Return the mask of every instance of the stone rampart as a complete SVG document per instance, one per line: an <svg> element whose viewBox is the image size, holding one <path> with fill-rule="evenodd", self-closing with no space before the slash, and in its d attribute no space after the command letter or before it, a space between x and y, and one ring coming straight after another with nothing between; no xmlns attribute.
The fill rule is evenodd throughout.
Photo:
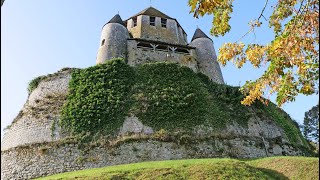
<svg viewBox="0 0 320 180"><path fill-rule="evenodd" d="M14 148L6 151L1 152L1 180L14 179L29 179L64 172L115 165L147 161L182 159L199 158L227 157L248 158L264 157L267 156L263 142L259 137L240 137L242 136L230 137L218 137L205 140L204 139L190 143L182 142L168 142L157 141L150 139L132 140L121 143L113 147L100 145L89 145L79 148L77 143L60 143L54 142L46 144L34 144L30 146ZM285 151L290 155L301 155L302 153L289 145L283 144L274 146L268 154L269 156L280 155ZM264 139L269 145L274 139Z"/></svg>
<svg viewBox="0 0 320 180"><path fill-rule="evenodd" d="M6 150L10 148L28 144L37 143L48 142L56 140L60 138L59 132L59 128L56 123L59 117L59 110L63 104L68 91L68 84L71 77L70 74L70 70L59 72L49 77L48 77L43 80L38 84L37 88L33 90L29 96L27 101L22 109L14 121L6 131L4 135L3 140L1 146L1 150Z"/></svg>

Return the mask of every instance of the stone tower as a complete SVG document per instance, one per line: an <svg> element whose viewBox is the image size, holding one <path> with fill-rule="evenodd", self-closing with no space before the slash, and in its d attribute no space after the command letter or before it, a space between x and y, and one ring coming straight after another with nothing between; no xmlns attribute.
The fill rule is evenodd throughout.
<svg viewBox="0 0 320 180"><path fill-rule="evenodd" d="M104 63L109 59L121 57L125 58L126 57L127 49L127 40L129 37L129 33L122 20L120 16L117 14L107 23L103 26L101 36L100 45L97 56L96 63L99 64Z"/></svg>
<svg viewBox="0 0 320 180"><path fill-rule="evenodd" d="M167 43L172 43L176 44L187 45L187 35L176 19L172 18L156 9L151 6L126 20L127 28L134 38L149 40L159 41Z"/></svg>
<svg viewBox="0 0 320 180"><path fill-rule="evenodd" d="M180 65L187 66L195 72L200 72L206 75L214 82L223 84L224 83L221 71L217 59L212 40L203 32L198 27L190 43L188 43L187 34L176 19L169 16L152 7L150 7L123 21L119 15L115 15L109 22L105 24L102 30L101 38L96 63L98 64L105 63L108 59L117 58L125 58L130 66L135 66L141 64L153 62L166 62L179 63Z"/></svg>
<svg viewBox="0 0 320 180"><path fill-rule="evenodd" d="M191 41L190 46L192 46L196 48L196 52L197 60L199 68L199 71L207 76L213 81L217 83L223 84L224 82L221 70L219 65L217 61L217 57L215 51L212 39L209 38L203 31L198 28L197 28Z"/></svg>

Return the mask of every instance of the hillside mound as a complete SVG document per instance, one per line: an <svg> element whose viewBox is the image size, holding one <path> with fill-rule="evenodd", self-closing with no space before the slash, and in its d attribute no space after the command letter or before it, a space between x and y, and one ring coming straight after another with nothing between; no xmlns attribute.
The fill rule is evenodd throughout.
<svg viewBox="0 0 320 180"><path fill-rule="evenodd" d="M30 94L26 103L14 121L4 134L1 150L1 175L7 179L28 179L63 172L91 168L146 161L198 158L225 157L244 158L250 158L285 155L310 155L308 144L302 136L297 124L282 110L271 103L267 106L258 101L249 107L239 104L243 96L239 91L239 87L213 83L203 74L194 72L189 68L173 63L148 63L133 67L128 65L123 59L114 59L106 63L83 69L65 68L56 73L34 79L28 89Z"/></svg>
<svg viewBox="0 0 320 180"><path fill-rule="evenodd" d="M318 179L319 167L319 159L315 158L293 157L271 157L273 158L268 158L246 161L231 159L203 159L177 160L139 163L126 165L122 165L93 169L72 172L55 175L39 179L44 180L48 179L52 180L57 179L260 179L264 179L268 180L273 179L297 179L301 180Z"/></svg>

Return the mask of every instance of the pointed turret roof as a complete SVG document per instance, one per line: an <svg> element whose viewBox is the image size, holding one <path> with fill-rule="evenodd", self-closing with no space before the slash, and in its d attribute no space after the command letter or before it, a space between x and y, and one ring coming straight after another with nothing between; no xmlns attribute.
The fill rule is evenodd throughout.
<svg viewBox="0 0 320 180"><path fill-rule="evenodd" d="M150 8L147 8L143 10L137 14L128 19L132 19L131 18L134 17L141 15L145 15L159 17L169 19L175 19L173 18L172 18L156 9L152 7L148 7Z"/></svg>
<svg viewBox="0 0 320 180"><path fill-rule="evenodd" d="M113 23L117 23L122 25L125 26L125 25L119 14L117 14L107 23L105 24Z"/></svg>
<svg viewBox="0 0 320 180"><path fill-rule="evenodd" d="M213 40L207 36L201 29L197 28L193 36L191 41L192 41L198 38L209 38L207 39Z"/></svg>

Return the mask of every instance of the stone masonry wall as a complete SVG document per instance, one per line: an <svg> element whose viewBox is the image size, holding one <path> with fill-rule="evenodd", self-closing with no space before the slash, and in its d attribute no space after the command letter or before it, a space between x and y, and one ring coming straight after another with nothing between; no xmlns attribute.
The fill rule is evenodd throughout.
<svg viewBox="0 0 320 180"><path fill-rule="evenodd" d="M175 44L187 45L187 40L182 30L178 25L176 21L172 19L167 19L167 27L162 27L161 24L161 18L156 16L155 21L155 26L151 26L150 23L150 17L146 15L141 15L137 17L137 26L133 27L132 21L131 18L128 22L127 28L134 38L138 38L150 40L160 41Z"/></svg>
<svg viewBox="0 0 320 180"><path fill-rule="evenodd" d="M195 55L195 50L193 49L189 50L192 52L189 55L187 54L174 53L170 52L166 52L158 50L152 51L154 50L147 49L137 48L137 42L134 40L127 40L128 44L127 49L128 47L128 53L127 57L129 65L133 66L146 63L155 62L169 62L178 63L182 65L186 66L193 70L195 72L199 71L198 70L197 63L194 57Z"/></svg>
<svg viewBox="0 0 320 180"><path fill-rule="evenodd" d="M51 77L49 77L39 83L37 88L33 90L24 106L10 127L5 133L3 139L1 146L1 150L6 150L10 148L22 145L37 143L48 142L53 141L59 139L59 128L56 123L59 116L58 110L63 104L68 91L68 84L71 77L70 74L70 70L66 70L58 73Z"/></svg>
<svg viewBox="0 0 320 180"><path fill-rule="evenodd" d="M221 70L218 61L217 63L217 58L213 44L212 40L211 40L207 38L197 38L190 43L190 46L196 47L197 60L199 63L199 71L207 76L213 81L220 84L223 84L224 82Z"/></svg>
<svg viewBox="0 0 320 180"><path fill-rule="evenodd" d="M129 33L125 26L122 25L117 23L107 23L103 28L101 33L100 44L97 56L96 63L98 64L105 63L107 59L108 60L114 58L121 58L119 57L125 58L127 53L127 38L129 38Z"/></svg>
<svg viewBox="0 0 320 180"><path fill-rule="evenodd" d="M1 180L14 179L29 179L64 172L115 165L120 164L124 164L147 161L167 160L178 159L202 158L225 157L249 158L256 157L266 157L266 152L260 138L250 137L242 137L217 138L213 138L209 140L194 142L190 144L185 144L174 142L164 142L152 140L142 140L125 142L113 147L102 146L104 145L87 147L87 151L78 148L76 143L66 143L58 145L48 144L35 144L30 146L14 148L6 151L1 152ZM274 147L274 151L269 153L268 156L281 155L283 151L287 151L288 155L298 155L302 154L291 147L287 145L278 145ZM273 139L266 139L270 143Z"/></svg>

